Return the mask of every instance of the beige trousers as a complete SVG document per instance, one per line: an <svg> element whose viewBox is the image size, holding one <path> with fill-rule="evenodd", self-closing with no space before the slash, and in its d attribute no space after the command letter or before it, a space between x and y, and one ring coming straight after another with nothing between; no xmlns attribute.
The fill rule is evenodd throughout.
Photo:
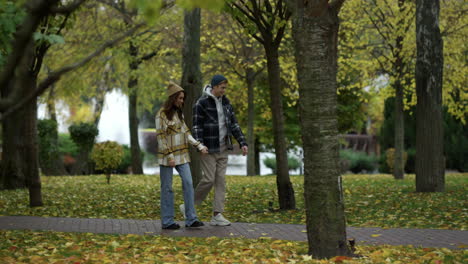
<svg viewBox="0 0 468 264"><path fill-rule="evenodd" d="M225 150L219 153L201 155L201 165L203 172L203 176L199 183L195 189L195 205L199 205L205 200L211 189L214 185L214 191L213 212L224 212L224 208L226 189L226 184L225 177L228 159L228 154Z"/></svg>

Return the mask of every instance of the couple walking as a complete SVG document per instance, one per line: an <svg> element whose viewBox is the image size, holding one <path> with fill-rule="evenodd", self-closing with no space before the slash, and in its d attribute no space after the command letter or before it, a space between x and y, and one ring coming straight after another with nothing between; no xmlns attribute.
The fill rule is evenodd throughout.
<svg viewBox="0 0 468 264"><path fill-rule="evenodd" d="M214 185L213 215L210 222L211 225L226 226L232 224L223 216L226 188L225 176L228 158L227 150L233 150L232 135L236 138L242 149L243 155L247 155L248 149L245 138L237 121L231 104L224 94L228 85L228 81L223 75L214 75L210 84L205 86L202 95L193 107L193 137L185 122L182 112L185 96L184 90L179 86L173 83L168 86L167 93L168 98L156 116L156 128L160 169L161 189L161 220L163 229L179 229L180 227L174 220L174 198L172 186L173 167L177 170L182 180L184 203L179 207L185 218L185 227L199 227L205 225L198 219L195 209L195 205L201 205ZM201 153L201 164L203 172L202 178L194 190L190 168L189 144L197 148Z"/></svg>

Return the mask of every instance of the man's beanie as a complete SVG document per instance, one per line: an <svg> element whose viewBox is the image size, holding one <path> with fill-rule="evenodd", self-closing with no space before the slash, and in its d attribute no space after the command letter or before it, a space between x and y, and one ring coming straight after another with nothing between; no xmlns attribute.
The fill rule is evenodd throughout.
<svg viewBox="0 0 468 264"><path fill-rule="evenodd" d="M217 85L218 85L224 81L228 82L227 81L227 78L222 75L214 75L212 78L211 82L211 86L213 87Z"/></svg>
<svg viewBox="0 0 468 264"><path fill-rule="evenodd" d="M184 89L178 85L172 82L170 82L169 86L167 88L167 96L169 97L174 94L180 91L184 91Z"/></svg>

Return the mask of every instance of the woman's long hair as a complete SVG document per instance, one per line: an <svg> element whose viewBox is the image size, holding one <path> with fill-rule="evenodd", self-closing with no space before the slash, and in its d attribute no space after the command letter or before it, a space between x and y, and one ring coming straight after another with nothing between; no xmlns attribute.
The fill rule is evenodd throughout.
<svg viewBox="0 0 468 264"><path fill-rule="evenodd" d="M184 95L185 95L184 91L180 91L172 95L164 102L163 107L163 113L165 114L169 121L172 121L174 114L177 113L179 118L179 119L183 121L182 109L177 107L175 104L176 101L180 93L184 93Z"/></svg>

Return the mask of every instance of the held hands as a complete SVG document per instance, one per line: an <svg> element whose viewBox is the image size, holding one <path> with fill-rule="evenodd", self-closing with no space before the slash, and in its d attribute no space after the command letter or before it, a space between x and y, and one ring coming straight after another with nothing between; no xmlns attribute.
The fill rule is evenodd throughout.
<svg viewBox="0 0 468 264"><path fill-rule="evenodd" d="M248 151L248 147L247 146L244 146L240 149L242 149L242 155L245 156L247 155Z"/></svg>
<svg viewBox="0 0 468 264"><path fill-rule="evenodd" d="M205 146L199 151L203 154L208 154L208 148Z"/></svg>
<svg viewBox="0 0 468 264"><path fill-rule="evenodd" d="M170 161L169 162L169 166L171 167L175 167L176 165L175 166L175 162L176 161L172 160Z"/></svg>

